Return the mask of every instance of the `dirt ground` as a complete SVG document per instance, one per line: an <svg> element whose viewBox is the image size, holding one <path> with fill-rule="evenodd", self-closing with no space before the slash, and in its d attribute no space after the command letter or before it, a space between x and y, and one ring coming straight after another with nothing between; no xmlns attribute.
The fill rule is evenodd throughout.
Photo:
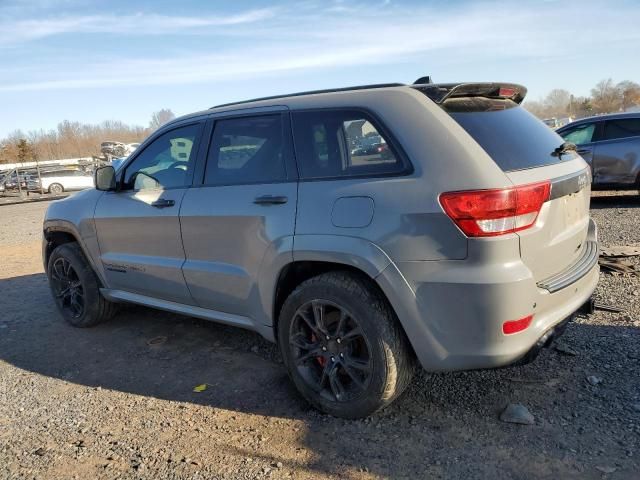
<svg viewBox="0 0 640 480"><path fill-rule="evenodd" d="M571 324L559 344L575 353L546 349L532 365L497 370L431 375L421 373L406 393L388 409L364 421L345 421L315 413L298 395L289 382L275 348L254 333L138 307L129 307L112 321L92 329L76 329L64 324L54 308L40 258L40 226L48 202L0 207L0 478L50 479L131 478L212 479L295 478L299 479L436 478L533 478L640 479L640 279L602 275L596 296L599 301L624 307L625 313L599 312ZM594 198L592 213L599 225L602 245L640 245L640 197L636 195ZM526 426L500 422L499 414L509 402L523 403L535 417L535 424ZM586 378L593 375L602 380L593 386ZM208 384L202 393L192 391L199 384Z"/></svg>

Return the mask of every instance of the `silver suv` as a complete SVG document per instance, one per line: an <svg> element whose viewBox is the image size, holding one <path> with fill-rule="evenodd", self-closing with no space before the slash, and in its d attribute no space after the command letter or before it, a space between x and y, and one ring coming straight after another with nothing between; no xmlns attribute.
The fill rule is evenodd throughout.
<svg viewBox="0 0 640 480"><path fill-rule="evenodd" d="M364 417L392 402L408 386L417 363L430 372L497 367L529 360L563 330L563 326L590 297L598 279L596 226L589 217L590 181L588 166L572 147L520 106L527 90L519 85L490 83L381 85L289 95L220 106L174 120L149 137L116 173L111 166L96 170L96 188L50 205L44 224L43 256L54 297L64 318L76 327L89 327L114 315L116 303L130 302L250 329L279 345L289 375L303 396L318 409L343 418Z"/></svg>

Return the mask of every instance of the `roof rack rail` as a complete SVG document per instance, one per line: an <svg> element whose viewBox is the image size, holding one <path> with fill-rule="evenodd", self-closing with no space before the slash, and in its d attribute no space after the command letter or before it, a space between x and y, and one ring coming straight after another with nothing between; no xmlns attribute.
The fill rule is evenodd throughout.
<svg viewBox="0 0 640 480"><path fill-rule="evenodd" d="M399 83L387 83L385 84L376 84L356 86L339 88L319 90L301 92L264 97L241 101L222 104L211 107L211 109L244 104L260 101L271 100L290 97L294 97L317 94L332 93L350 91L382 88L406 86L405 84Z"/></svg>

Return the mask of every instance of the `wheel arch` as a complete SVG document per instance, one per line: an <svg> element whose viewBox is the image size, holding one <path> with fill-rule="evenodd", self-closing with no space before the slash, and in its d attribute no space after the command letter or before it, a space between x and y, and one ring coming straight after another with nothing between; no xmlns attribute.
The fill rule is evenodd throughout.
<svg viewBox="0 0 640 480"><path fill-rule="evenodd" d="M324 238L317 239L325 249L309 249L299 250L300 243L297 236L295 242L297 247L294 251L293 260L282 267L277 276L274 287L271 316L273 338L278 342L277 330L280 313L286 298L304 281L315 276L332 271L345 271L359 277L378 292L399 318L399 313L383 287L377 280L378 275L392 262L385 253L375 245L367 241L350 237L345 237L338 239L342 245L347 247L342 252L331 251L326 248L332 243L324 236L319 236ZM305 245L310 246L308 240Z"/></svg>
<svg viewBox="0 0 640 480"><path fill-rule="evenodd" d="M78 239L74 235L74 234L66 230L58 229L50 229L44 231L43 259L44 264L46 269L51 253L59 246L68 243L79 243Z"/></svg>
<svg viewBox="0 0 640 480"><path fill-rule="evenodd" d="M274 329L277 323L281 307L288 295L301 283L311 277L333 270L347 270L362 275L375 283L375 278L392 262L384 251L370 241L357 237L333 235L312 235L297 235L293 238L292 253L288 261L283 263L272 278L273 283L271 301L267 310L271 317L271 323Z"/></svg>
<svg viewBox="0 0 640 480"><path fill-rule="evenodd" d="M384 294L373 278L360 268L344 263L325 261L315 261L304 260L302 261L293 261L282 268L276 282L273 303L273 310L272 314L273 322L274 335L277 341L277 325L280 313L284 303L289 296L300 284L309 279L327 272L338 271L344 271L349 272L364 279L374 285L384 296Z"/></svg>
<svg viewBox="0 0 640 480"><path fill-rule="evenodd" d="M97 269L94 260L83 241L79 232L71 222L60 220L49 220L44 222L43 231L43 238L42 255L45 272L47 271L50 256L54 249L61 245L68 243L77 243L92 269L96 274L102 286L106 285L101 270Z"/></svg>

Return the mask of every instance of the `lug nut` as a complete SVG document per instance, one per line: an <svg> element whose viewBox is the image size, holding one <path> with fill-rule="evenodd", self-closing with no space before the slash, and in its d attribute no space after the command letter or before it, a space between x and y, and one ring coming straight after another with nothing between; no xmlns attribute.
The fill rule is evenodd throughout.
<svg viewBox="0 0 640 480"><path fill-rule="evenodd" d="M326 346L322 346L322 350L325 351L327 351L327 347Z"/></svg>
<svg viewBox="0 0 640 480"><path fill-rule="evenodd" d="M336 341L339 345L341 343L341 339L339 338L337 338Z"/></svg>
<svg viewBox="0 0 640 480"><path fill-rule="evenodd" d="M326 340L330 340L330 336L328 334L326 337Z"/></svg>
<svg viewBox="0 0 640 480"><path fill-rule="evenodd" d="M339 358L344 358L344 354L342 353L341 352L339 356L341 357Z"/></svg>
<svg viewBox="0 0 640 480"><path fill-rule="evenodd" d="M335 362L335 357L332 356L331 359L332 362Z"/></svg>

